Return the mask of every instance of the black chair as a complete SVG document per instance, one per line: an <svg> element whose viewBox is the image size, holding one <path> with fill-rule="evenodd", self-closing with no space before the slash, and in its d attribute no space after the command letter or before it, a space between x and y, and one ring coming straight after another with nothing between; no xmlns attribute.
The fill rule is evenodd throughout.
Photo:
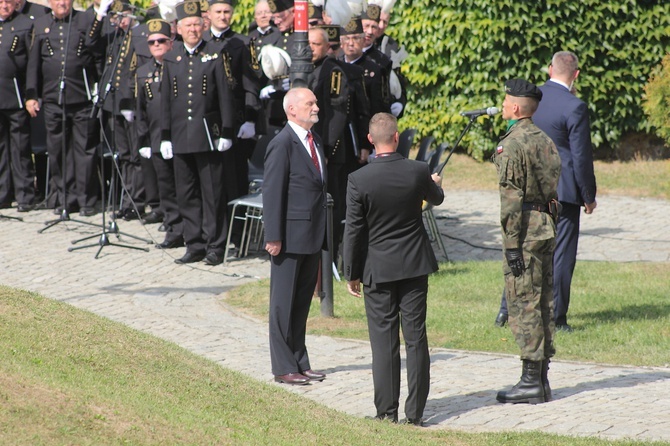
<svg viewBox="0 0 670 446"><path fill-rule="evenodd" d="M262 185L264 169L264 160L267 147L270 141L281 131L282 127L268 126L268 130L266 134L259 136L252 154L249 160L249 171L248 175L249 185L249 193L254 193L259 191Z"/></svg>
<svg viewBox="0 0 670 446"><path fill-rule="evenodd" d="M427 227L430 240L436 242L443 253L446 261L449 261L447 252L433 211L433 206L427 203L425 203L422 213ZM433 173L437 173L439 166L440 160L444 153L449 147L449 143L442 143L431 153L428 161L430 170Z"/></svg>
<svg viewBox="0 0 670 446"><path fill-rule="evenodd" d="M415 159L419 161L427 161L427 155L429 150L435 141L435 136L429 135L423 138L420 143L419 149Z"/></svg>
<svg viewBox="0 0 670 446"><path fill-rule="evenodd" d="M410 128L401 132L399 136L399 143L396 152L402 154L406 159L409 155L410 150L413 144L414 138L418 130L414 128Z"/></svg>
<svg viewBox="0 0 670 446"><path fill-rule="evenodd" d="M433 151L428 160L429 165L431 173L436 173L439 166L440 160L444 153L449 147L449 143L442 143Z"/></svg>

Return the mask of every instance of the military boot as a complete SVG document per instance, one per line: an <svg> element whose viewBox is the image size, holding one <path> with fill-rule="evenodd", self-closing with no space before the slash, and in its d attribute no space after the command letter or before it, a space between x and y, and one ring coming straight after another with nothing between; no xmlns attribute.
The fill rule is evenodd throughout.
<svg viewBox="0 0 670 446"><path fill-rule="evenodd" d="M504 403L522 403L537 404L545 402L545 395L541 378L542 366L542 361L537 361L523 360L522 375L519 382L509 391L500 391L497 395L497 401Z"/></svg>
<svg viewBox="0 0 670 446"><path fill-rule="evenodd" d="M552 401L552 392L549 383L548 378L548 374L550 359L547 358L542 361L541 375L541 379L544 392L545 396L545 402L549 402Z"/></svg>

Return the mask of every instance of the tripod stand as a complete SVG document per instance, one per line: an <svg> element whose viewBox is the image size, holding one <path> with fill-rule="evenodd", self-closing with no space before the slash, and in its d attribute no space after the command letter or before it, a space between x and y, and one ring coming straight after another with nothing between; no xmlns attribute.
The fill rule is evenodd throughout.
<svg viewBox="0 0 670 446"><path fill-rule="evenodd" d="M72 245L99 236L98 243L68 248L69 252L90 247L98 246L99 248L94 258L97 258L105 246L114 246L148 252L148 248L111 242L108 234L115 234L119 240L121 235L139 240L148 244L152 241L136 236L121 232L116 221L116 213L117 177L121 182L122 187L132 202L130 195L122 181L122 177L118 162L118 155L116 149L115 131L116 132L115 112L117 112L116 89L112 84L114 69L120 61L121 49L117 49L117 40L120 34L116 31L111 46L116 52L113 64L107 66L103 74L102 79L108 78L106 86L93 108L93 117L96 113L100 121L102 138L105 146L110 150L113 169L111 175L110 184L112 211L109 227L106 223L105 179L104 156L100 156L100 169L102 197L102 232L97 234L72 241ZM104 114L102 108L110 92L112 104L111 135L111 144L104 133ZM125 38L130 39L129 33Z"/></svg>
<svg viewBox="0 0 670 446"><path fill-rule="evenodd" d="M0 215L0 220L6 219L7 220L12 220L23 221L23 218L20 217L8 216L1 214Z"/></svg>
<svg viewBox="0 0 670 446"><path fill-rule="evenodd" d="M59 85L58 103L61 107L61 151L60 155L62 188L62 193L57 195L60 199L61 210L59 218L45 222L45 227L37 231L41 233L61 222L68 221L97 226L89 222L71 219L69 215L68 206L67 162L67 136L66 129L67 119L65 95L66 81L67 83L66 70L68 59L69 46L73 19L73 8L71 7L69 12L67 33L60 78Z"/></svg>

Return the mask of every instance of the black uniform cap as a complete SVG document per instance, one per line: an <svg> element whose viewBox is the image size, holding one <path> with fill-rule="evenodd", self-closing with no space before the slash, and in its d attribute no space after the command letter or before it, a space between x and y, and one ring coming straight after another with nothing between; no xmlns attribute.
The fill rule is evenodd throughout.
<svg viewBox="0 0 670 446"><path fill-rule="evenodd" d="M170 25L167 21L160 19L152 19L147 22L147 29L150 34L160 34L164 35L169 38L170 38L172 34Z"/></svg>
<svg viewBox="0 0 670 446"><path fill-rule="evenodd" d="M199 1L186 1L176 5L176 11L177 19L181 20L188 17L201 17L201 6Z"/></svg>
<svg viewBox="0 0 670 446"><path fill-rule="evenodd" d="M505 90L506 94L516 97L527 97L535 99L541 102L542 96L542 91L538 87L531 83L523 79L510 79L505 84Z"/></svg>
<svg viewBox="0 0 670 446"><path fill-rule="evenodd" d="M272 13L277 13L282 12L291 8L294 7L294 0L268 0L268 5Z"/></svg>

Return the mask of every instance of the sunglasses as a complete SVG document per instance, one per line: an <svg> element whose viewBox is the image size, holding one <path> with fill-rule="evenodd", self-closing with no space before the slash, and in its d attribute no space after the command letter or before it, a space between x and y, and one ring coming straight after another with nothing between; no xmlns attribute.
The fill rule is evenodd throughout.
<svg viewBox="0 0 670 446"><path fill-rule="evenodd" d="M149 46L156 44L163 44L167 43L170 39L166 38L161 38L153 40L148 40L147 42Z"/></svg>

